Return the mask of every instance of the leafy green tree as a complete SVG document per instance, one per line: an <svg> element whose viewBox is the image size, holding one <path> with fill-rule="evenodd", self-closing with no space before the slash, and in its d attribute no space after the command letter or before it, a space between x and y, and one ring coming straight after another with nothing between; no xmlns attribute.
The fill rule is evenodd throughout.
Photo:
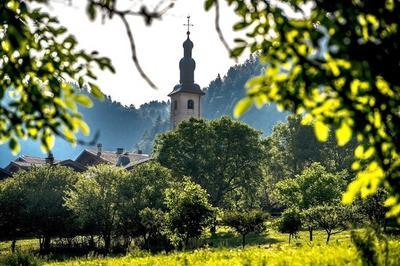
<svg viewBox="0 0 400 266"><path fill-rule="evenodd" d="M248 90L247 97L238 102L235 112L236 116L242 115L254 102L259 107L272 102L282 109L298 114L304 113L304 123L313 123L316 135L319 140L324 141L328 139L330 127L334 125L335 135L340 146L345 145L353 135L357 137L358 145L355 151L356 162L353 167L357 172L357 177L349 186L343 197L344 203L350 203L359 193L363 199L376 192L379 186L390 186L390 196L386 204L391 208L388 214L400 218L400 184L398 180L400 173L400 142L398 138L400 131L399 97L400 93L399 78L396 67L399 61L400 49L396 44L400 32L399 27L400 6L397 1L314 1L311 6L308 0L283 0L279 4L267 1L226 0L232 6L240 19L234 26L234 30L243 31L245 38L236 39L237 46L230 54L236 58L246 49L260 52L260 60L268 64L264 73L251 79L247 84ZM206 11L215 6L218 12L218 0L205 0Z"/></svg>
<svg viewBox="0 0 400 266"><path fill-rule="evenodd" d="M143 209L139 212L140 221L144 234L143 234L145 242L145 246L147 250L155 251L163 249L164 250L169 249L171 245L168 236L167 226L166 215L162 210L158 209L152 209L147 207Z"/></svg>
<svg viewBox="0 0 400 266"><path fill-rule="evenodd" d="M211 225L213 214L214 216L214 210L209 201L207 192L199 185L193 182L188 178L184 178L182 182L176 183L174 187L167 189L165 193L165 202L167 206L167 224L172 242L177 246L183 245L184 249L188 247L189 239L199 237L205 229Z"/></svg>
<svg viewBox="0 0 400 266"><path fill-rule="evenodd" d="M119 220L118 208L120 205L120 196L117 189L122 179L126 178L130 174L125 169L108 165L97 165L90 168L85 172L81 176L74 187L67 192L66 205L76 216L83 227L84 231L92 235L100 234L104 242L104 248L107 253L111 248L112 235L116 232Z"/></svg>
<svg viewBox="0 0 400 266"><path fill-rule="evenodd" d="M298 208L287 208L282 214L277 223L278 227L278 231L282 233L288 233L289 235L289 245L291 241L291 238L295 237L297 234L301 229L302 223L301 214Z"/></svg>
<svg viewBox="0 0 400 266"><path fill-rule="evenodd" d="M223 224L232 228L238 233L242 236L242 248L244 248L246 243L246 239L245 239L248 234L253 232L258 233L263 233L266 229L265 222L268 216L264 212L257 210L253 210L251 211L242 212L238 211L230 212L226 213L222 219Z"/></svg>
<svg viewBox="0 0 400 266"><path fill-rule="evenodd" d="M55 165L48 165L50 166L35 167L27 171L22 171L14 174L13 179L17 180L18 188L23 194L24 222L25 230L39 238L40 246L40 250L43 251L50 249L51 239L55 237L70 237L74 234L73 230L74 218L72 212L64 206L66 194L66 190L72 189L77 180L77 175L71 168Z"/></svg>
<svg viewBox="0 0 400 266"><path fill-rule="evenodd" d="M25 200L23 191L20 189L19 180L14 178L10 178L0 182L0 241L8 240L12 240L11 250L13 253L15 252L16 242L18 238L23 237L27 234L27 230L26 230L24 213L25 211Z"/></svg>
<svg viewBox="0 0 400 266"><path fill-rule="evenodd" d="M298 176L292 179L288 179L281 181L276 184L275 193L280 202L287 206L296 206L302 209L306 209L314 206L332 202L339 199L346 186L346 172L334 173L330 173L319 163L313 163Z"/></svg>
<svg viewBox="0 0 400 266"><path fill-rule="evenodd" d="M141 236L144 238L146 247L149 248L148 241L153 239L161 234L162 228L158 231L154 228L158 226L157 222L165 223L161 218L166 210L166 206L164 202L164 193L167 188L171 186L172 178L170 170L153 161L138 165L129 175L121 176L116 189L120 201L117 207L119 215L119 230L121 235L128 239L131 237ZM155 220L157 217L161 219L159 222Z"/></svg>
<svg viewBox="0 0 400 266"><path fill-rule="evenodd" d="M294 177L296 178L283 180L277 183L275 187L274 194L278 202L288 207L296 207L303 211L313 207L338 201L345 189L347 172L346 171L338 173L330 173L326 171L325 167L318 163L314 163L307 168L305 168L301 175ZM313 231L314 221L309 216L309 212L302 213L305 215L305 222L307 223L311 242L313 238Z"/></svg>
<svg viewBox="0 0 400 266"><path fill-rule="evenodd" d="M307 210L307 215L314 221L317 226L325 231L327 235L326 243L329 243L330 237L335 234L339 233L349 228L350 225L356 221L355 217L355 209L351 206L343 206L339 203L335 204L328 204L316 206L311 208Z"/></svg>
<svg viewBox="0 0 400 266"><path fill-rule="evenodd" d="M308 167L314 162L318 162L324 166L328 171L337 172L345 169L351 170L350 166L353 160L353 150L355 146L354 139L349 143L343 147L338 146L335 141L333 134L329 134L328 141L323 143L318 141L314 135L312 126L301 124L302 117L292 115L287 117L287 122L278 124L274 126L272 134L266 138L266 149L268 160L266 165L268 173L275 182L301 174L304 169Z"/></svg>
<svg viewBox="0 0 400 266"><path fill-rule="evenodd" d="M363 215L363 219L365 223L373 228L377 231L381 230L383 228L385 231L386 227L386 221L387 221L386 217L387 207L383 206L388 193L385 189L379 188L376 194L369 197L362 201L357 201L356 204L359 212Z"/></svg>
<svg viewBox="0 0 400 266"><path fill-rule="evenodd" d="M264 159L264 151L259 132L240 122L234 121L226 116L220 119L209 121L192 118L181 123L177 129L160 135L156 141L155 156L160 164L172 170L175 177L180 178L184 176L190 176L193 181L201 185L209 194L213 206L230 209L235 201L245 205L251 205L255 202L254 198L258 185L262 179L262 163Z"/></svg>

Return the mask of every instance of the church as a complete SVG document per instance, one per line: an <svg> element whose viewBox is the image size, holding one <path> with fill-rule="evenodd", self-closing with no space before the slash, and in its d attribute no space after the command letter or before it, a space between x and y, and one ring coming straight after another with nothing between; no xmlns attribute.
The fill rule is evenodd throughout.
<svg viewBox="0 0 400 266"><path fill-rule="evenodd" d="M179 124L179 123L191 117L199 118L201 115L201 98L205 93L201 89L199 85L194 82L194 72L196 67L196 63L192 56L192 52L194 45L190 38L190 21L190 16L187 16L188 22L189 23L185 24L188 28L187 33L187 39L184 41L183 46L184 53L183 58L179 61L180 78L179 82L168 95L171 99L171 109L170 113L171 119L171 126L174 130Z"/></svg>
<svg viewBox="0 0 400 266"><path fill-rule="evenodd" d="M131 152L125 151L121 148L117 148L116 151L103 151L101 143L97 143L97 149L84 149L75 160L68 159L66 160L56 160L51 152L44 158L23 155L12 161L7 165L5 169L0 168L0 180L11 176L12 174L21 170L28 170L32 167L46 165L61 165L70 167L76 171L81 172L85 171L87 167L99 164L109 164L123 167L128 170L133 170L137 165L152 160L150 156L139 151L135 152ZM201 103L202 105L201 97L205 95L198 84L195 83L194 74L196 67L196 63L192 56L192 52L194 45L190 38L190 26L194 26L190 22L190 16L187 16L188 22L184 25L188 27L186 34L187 38L183 43L183 56L179 63L180 78L178 83L168 95L171 99L170 120L171 128L174 129L183 121L193 117L197 118L201 117Z"/></svg>

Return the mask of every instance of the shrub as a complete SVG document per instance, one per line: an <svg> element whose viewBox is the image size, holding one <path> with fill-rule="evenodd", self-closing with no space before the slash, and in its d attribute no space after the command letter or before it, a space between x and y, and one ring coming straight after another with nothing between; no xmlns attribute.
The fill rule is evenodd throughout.
<svg viewBox="0 0 400 266"><path fill-rule="evenodd" d="M278 228L279 232L284 233L288 233L289 235L289 245L292 237L295 237L300 230L302 225L302 221L300 211L296 208L290 208L286 210L285 210L278 221Z"/></svg>
<svg viewBox="0 0 400 266"><path fill-rule="evenodd" d="M268 216L264 212L257 210L251 210L253 211L243 212L235 211L226 213L222 219L222 223L227 226L231 227L238 233L242 236L242 247L245 248L245 239L246 235L252 232L260 233L264 231L266 227L264 223Z"/></svg>
<svg viewBox="0 0 400 266"><path fill-rule="evenodd" d="M165 198L168 210L167 215L167 224L170 234L170 238L175 245L176 246L184 246L186 249L190 238L196 238L200 236L206 227L211 225L214 210L209 202L207 192L199 185L194 183L187 178L184 178L183 182L175 185L175 186L166 190L166 198Z"/></svg>
<svg viewBox="0 0 400 266"><path fill-rule="evenodd" d="M17 251L16 253L9 255L6 256L0 259L0 265L13 266L38 266L43 264L41 260L34 256L33 254Z"/></svg>

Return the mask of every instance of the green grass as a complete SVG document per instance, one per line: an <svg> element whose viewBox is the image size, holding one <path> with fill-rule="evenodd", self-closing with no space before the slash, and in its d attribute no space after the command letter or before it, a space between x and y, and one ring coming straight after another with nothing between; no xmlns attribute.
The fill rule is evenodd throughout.
<svg viewBox="0 0 400 266"><path fill-rule="evenodd" d="M205 238L202 242L207 243L212 240L214 243L213 248L205 248L192 251L153 255L145 252L133 252L127 256L100 258L96 257L92 258L81 258L83 257L72 258L62 261L49 261L44 265L59 266L66 266L83 265L87 266L148 265L230 265L362 265L362 261L350 239L350 232L348 231L333 236L330 243L326 244L326 236L323 231L315 231L313 242L308 241L308 232L300 232L298 238L294 239L290 245L288 243L288 238L286 234L281 234L275 231L271 231L264 235L249 235L247 240L248 244L244 250L240 248L241 242L241 238L225 228L221 228L217 237L213 239ZM400 239L391 237L389 242L388 265L400 265ZM23 247L31 249L33 244L32 240L26 240L20 242L19 247ZM384 264L383 257L381 255L381 264ZM5 244L0 245L3 248Z"/></svg>

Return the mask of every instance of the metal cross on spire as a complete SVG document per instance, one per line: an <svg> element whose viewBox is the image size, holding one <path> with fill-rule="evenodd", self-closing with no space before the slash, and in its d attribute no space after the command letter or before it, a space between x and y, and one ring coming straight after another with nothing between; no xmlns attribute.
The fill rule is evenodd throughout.
<svg viewBox="0 0 400 266"><path fill-rule="evenodd" d="M187 16L187 22L188 20L187 24L184 24L184 26L187 26L188 30L187 31L187 35L190 35L190 27L195 25L191 24L190 23L190 16Z"/></svg>

